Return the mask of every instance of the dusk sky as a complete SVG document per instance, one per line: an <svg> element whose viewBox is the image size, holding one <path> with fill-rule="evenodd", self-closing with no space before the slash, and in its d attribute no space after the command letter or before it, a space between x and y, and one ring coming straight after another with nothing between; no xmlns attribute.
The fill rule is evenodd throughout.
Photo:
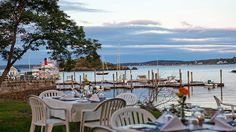
<svg viewBox="0 0 236 132"><path fill-rule="evenodd" d="M236 18L235 14L236 10L236 0L79 0L63 0L58 3L64 11L80 26L84 26L87 37L99 40L102 45L102 49L97 52L107 61L114 63L117 61L117 56L120 56L120 62L141 62L153 60L193 60L215 58L228 58L236 56ZM47 56L45 50L38 51L40 52L26 54L22 60L17 63L29 63L37 64L43 60L43 58Z"/></svg>

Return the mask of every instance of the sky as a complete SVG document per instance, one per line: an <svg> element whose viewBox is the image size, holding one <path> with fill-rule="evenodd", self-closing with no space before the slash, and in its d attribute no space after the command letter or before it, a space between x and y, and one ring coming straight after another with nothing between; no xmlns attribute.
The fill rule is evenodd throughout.
<svg viewBox="0 0 236 132"><path fill-rule="evenodd" d="M236 10L236 0L60 0L59 3L61 9L70 16L70 19L74 20L78 26L84 26L87 38L97 39L102 45L102 49L98 50L104 61L116 63L118 57L120 63L129 62L143 62L153 60L193 60L217 58L230 58L236 56L236 18L235 14ZM44 50L35 53L31 52L26 54L19 63L34 63L42 61L44 57L48 56Z"/></svg>

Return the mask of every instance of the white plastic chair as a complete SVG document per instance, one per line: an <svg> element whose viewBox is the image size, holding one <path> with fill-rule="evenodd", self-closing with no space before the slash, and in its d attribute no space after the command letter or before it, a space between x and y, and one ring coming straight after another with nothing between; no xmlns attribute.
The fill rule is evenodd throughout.
<svg viewBox="0 0 236 132"><path fill-rule="evenodd" d="M61 91L55 90L47 90L45 91L41 93L40 93L39 97L42 99L45 97L49 97L58 96L62 96L65 94Z"/></svg>
<svg viewBox="0 0 236 132"><path fill-rule="evenodd" d="M80 131L80 132L84 132L84 128L87 127L92 128L98 125L106 126L110 126L110 119L112 114L117 110L122 108L126 106L126 104L125 100L118 98L114 98L112 99L106 100L97 105L95 109L91 110L82 110L81 113ZM91 114L91 112L98 114L99 114L99 120L97 121L93 121L85 122L89 114Z"/></svg>
<svg viewBox="0 0 236 132"><path fill-rule="evenodd" d="M228 110L232 113L226 113L227 118L228 117L232 117L230 118L234 117L235 118L236 117L234 111L236 107L236 105L227 103L223 103L220 99L215 96L213 96L216 102L218 108L219 107L223 107L224 109L227 108L231 108Z"/></svg>
<svg viewBox="0 0 236 132"><path fill-rule="evenodd" d="M92 128L92 132L116 132L116 131L108 127L104 126L94 126L96 127Z"/></svg>
<svg viewBox="0 0 236 132"><path fill-rule="evenodd" d="M66 126L66 132L69 132L69 126L67 118L65 120L51 117L50 114L50 109L53 110L64 110L65 112L65 117L68 117L67 114L68 113L66 109L60 108L56 108L48 106L42 99L37 96L32 95L32 96L29 97L29 103L31 107L32 113L32 120L30 130L30 132L34 132L36 126L41 126L41 132L43 131L43 127L45 127L46 132L51 132L53 128L53 126L64 125Z"/></svg>
<svg viewBox="0 0 236 132"><path fill-rule="evenodd" d="M143 124L148 122L149 121L154 122L156 119L151 113L143 109L132 107L127 107L118 110L112 114L111 121L111 127L116 130L120 130L119 129L118 127L130 125L135 124Z"/></svg>
<svg viewBox="0 0 236 132"><path fill-rule="evenodd" d="M126 105L129 106L133 106L137 103L138 99L136 95L132 93L122 93L118 95L117 94L116 98L120 98L125 100L126 101Z"/></svg>

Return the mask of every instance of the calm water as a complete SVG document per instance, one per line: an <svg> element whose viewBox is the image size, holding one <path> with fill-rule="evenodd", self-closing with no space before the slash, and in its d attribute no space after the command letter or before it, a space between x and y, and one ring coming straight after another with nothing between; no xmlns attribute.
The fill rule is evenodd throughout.
<svg viewBox="0 0 236 132"><path fill-rule="evenodd" d="M183 84L187 82L187 71L189 71L193 72L193 80L196 81L202 81L207 82L207 80L211 80L215 82L220 82L220 69L222 69L223 73L223 81L225 85L223 88L223 101L227 103L231 103L236 104L236 73L231 73L230 71L234 69L236 69L236 65L235 64L233 65L194 65L186 66L188 65L180 66L140 66L139 65L138 70L133 70L132 73L133 79L136 79L137 75L146 75L147 77L149 70L153 70L155 72L159 69L160 76L161 78L165 78L168 76L176 76L176 78L179 78L179 69L181 69L183 74L182 76L183 80ZM215 95L220 98L221 95L220 88L216 88L209 91L207 87L194 87L192 96L187 100L187 102L191 102L195 105L199 105L205 107L209 107L216 108L216 104L213 95ZM83 74L86 74L88 79L91 81L95 80L94 79L94 72L61 72L60 74L61 80L57 82L62 82L63 77L63 73L65 81L69 76L73 75L74 76L75 75L76 80L79 81L80 75L82 78ZM141 88L143 89L135 89L133 92L139 96L140 98L144 98L144 96L147 96L149 90L145 88ZM116 74L116 71L110 71L108 75L104 76L105 80L112 81L112 74ZM105 93L107 97L108 96L112 97L114 91L112 90L110 91ZM130 79L130 71L126 71L127 78ZM97 81L101 81L102 80L102 76L97 76ZM120 70L119 75L125 74L125 71L121 71ZM163 92L163 95L165 95L165 92Z"/></svg>

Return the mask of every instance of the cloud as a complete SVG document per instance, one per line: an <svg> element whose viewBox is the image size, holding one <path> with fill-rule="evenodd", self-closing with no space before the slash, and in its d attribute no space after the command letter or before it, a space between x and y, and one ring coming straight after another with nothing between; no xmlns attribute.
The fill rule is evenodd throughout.
<svg viewBox="0 0 236 132"><path fill-rule="evenodd" d="M215 44L210 44L212 45L207 44L203 44L187 45L189 44L183 45L174 45L158 44L148 44L132 45L117 45L113 44L115 45L108 44L108 45L105 44L101 46L104 48L142 48L140 49L145 48L179 48L184 49L193 48L197 49L198 47L198 49L207 48L222 48L220 49L225 48L236 48L236 45L231 45Z"/></svg>
<svg viewBox="0 0 236 132"><path fill-rule="evenodd" d="M62 10L67 11L74 11L89 12L110 12L105 10L100 9L96 9L87 7L88 5L84 3L80 2L71 2L63 0L64 1L60 1L59 4Z"/></svg>
<svg viewBox="0 0 236 132"><path fill-rule="evenodd" d="M103 23L104 26L127 26L132 25L130 26L139 25L143 26L152 25L161 25L160 22L151 20L130 20L132 21L123 22L119 22L107 23Z"/></svg>
<svg viewBox="0 0 236 132"><path fill-rule="evenodd" d="M193 26L193 25L185 21L183 21L181 22L182 26L190 28L194 27Z"/></svg>
<svg viewBox="0 0 236 132"><path fill-rule="evenodd" d="M224 40L224 38L171 38L171 40L179 42L202 42L215 41Z"/></svg>
<svg viewBox="0 0 236 132"><path fill-rule="evenodd" d="M207 53L211 52L216 53L236 53L236 45L232 45L214 44L210 45L206 44L205 45L201 44L191 45L174 45L156 44L149 45L145 44L140 44L142 45L102 45L102 48L107 49L119 49L123 51L123 49L126 50L130 51L133 49L134 52L136 53L141 53L137 51L141 50L142 54L145 52L145 53L150 54L147 52L153 52L153 50L158 50L158 52L169 52L174 50L179 51L179 50L188 52L203 53ZM134 54L134 53L128 52L122 53L124 54ZM116 54L116 52L113 53Z"/></svg>
<svg viewBox="0 0 236 132"><path fill-rule="evenodd" d="M135 34L139 35L146 34L171 34L176 33L171 31L165 30L142 30L144 31L139 31L132 33Z"/></svg>
<svg viewBox="0 0 236 132"><path fill-rule="evenodd" d="M236 49L229 49L225 50L219 51L219 53L236 53Z"/></svg>
<svg viewBox="0 0 236 132"><path fill-rule="evenodd" d="M118 48L120 53L120 54L125 56L122 60L129 62L134 61L151 60L156 59L156 57L164 59L176 59L180 60L193 59L204 59L221 57L231 57L235 56L236 46L236 29L205 29L204 32L200 32L200 30L196 29L191 30L188 32L185 31L188 29L172 29L166 28L162 26L135 26L131 25L117 26L113 26L105 25L103 26L85 27L86 36L90 38L98 39L102 45L102 50L101 54L106 54L109 59L110 62L115 62Z"/></svg>

